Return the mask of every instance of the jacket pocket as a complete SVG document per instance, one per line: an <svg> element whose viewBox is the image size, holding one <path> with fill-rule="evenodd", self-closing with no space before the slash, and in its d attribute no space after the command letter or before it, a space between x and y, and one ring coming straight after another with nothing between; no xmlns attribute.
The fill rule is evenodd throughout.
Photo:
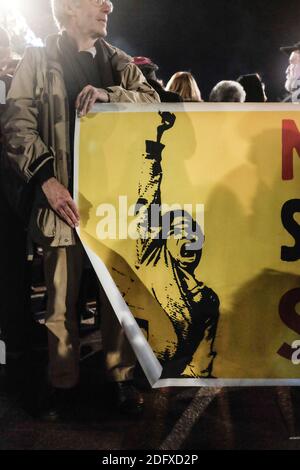
<svg viewBox="0 0 300 470"><path fill-rule="evenodd" d="M57 217L53 210L49 208L43 207L39 207L33 211L29 228L29 233L33 241L44 246L50 246L54 240L57 234Z"/></svg>
<svg viewBox="0 0 300 470"><path fill-rule="evenodd" d="M56 228L57 224L56 217L57 217L53 210L49 208L40 208L39 210L38 208L37 219L37 227L42 233L44 237L49 238L54 238L56 235Z"/></svg>

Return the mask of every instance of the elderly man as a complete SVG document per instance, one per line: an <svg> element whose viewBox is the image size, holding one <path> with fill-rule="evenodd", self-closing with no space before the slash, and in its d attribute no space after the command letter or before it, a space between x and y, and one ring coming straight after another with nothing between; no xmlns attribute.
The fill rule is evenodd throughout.
<svg viewBox="0 0 300 470"><path fill-rule="evenodd" d="M7 143L7 155L11 163L27 183L34 182L35 191L29 227L29 235L43 247L48 300L46 322L48 329L49 355L49 376L53 391L47 416L56 418L79 381L79 345L76 306L84 256L82 245L76 235L75 229L79 222L78 210L72 198L73 174L73 144L76 112L82 117L88 113L96 102L107 103L111 102L146 103L159 102L159 98L129 57L123 52L103 41L107 34L108 18L114 6L107 0L52 0L53 13L61 33L48 39L45 48L28 48L14 78L8 98L8 108L2 120ZM107 308L103 311L102 330L109 379L115 382L118 395L118 404L123 411L135 411L141 408L143 400L131 384L135 359L111 310Z"/></svg>
<svg viewBox="0 0 300 470"><path fill-rule="evenodd" d="M299 102L300 98L300 42L299 42L291 46L280 47L280 51L283 52L289 56L289 65L286 71L286 77L285 88L289 93L284 100L286 102Z"/></svg>

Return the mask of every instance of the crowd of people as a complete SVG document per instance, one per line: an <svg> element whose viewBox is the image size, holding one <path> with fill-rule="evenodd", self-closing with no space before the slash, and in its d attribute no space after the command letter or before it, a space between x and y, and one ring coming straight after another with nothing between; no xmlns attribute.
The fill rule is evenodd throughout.
<svg viewBox="0 0 300 470"><path fill-rule="evenodd" d="M0 188L1 248L1 262L0 329L7 348L7 372L16 382L19 389L31 387L30 373L34 367L34 346L41 329L31 317L29 305L30 297L30 274L27 261L28 253L28 240L42 247L48 300L45 321L48 333L48 350L49 360L46 392L35 401L37 415L52 419L59 418L79 382L79 340L77 310L80 283L85 257L83 248L75 230L79 222L78 208L72 198L73 182L73 145L76 113L84 117L96 102L106 103L125 102L129 103L190 102L202 103L203 99L195 78L190 72L180 71L174 74L165 86L157 76L159 68L151 59L141 56L132 58L106 42L108 19L114 7L110 0L93 0L69 1L52 0L53 14L61 33L48 38L44 48L28 48L20 61L12 55L8 33L0 28L0 80L4 85L7 96L6 104L1 104L1 184ZM134 386L133 377L135 358L102 290L102 330L104 353L108 379L115 384L116 403L120 410L129 413L139 412L143 406L143 396ZM259 74L251 73L230 81L221 81L211 90L209 102L267 102L265 87ZM291 57L285 85L289 94L284 101L294 101L299 86L300 68L300 43L281 49ZM32 396L32 390L23 396Z"/></svg>
<svg viewBox="0 0 300 470"><path fill-rule="evenodd" d="M190 71L180 71L175 73L164 87L163 82L157 78L156 73L159 69L158 65L152 62L151 58L143 57L134 57L133 61L140 69L146 78L148 82L158 93L162 102L192 102L199 103L204 102L199 87L195 78ZM267 97L265 91L265 85L258 73L254 73L240 76L236 81L232 80L223 80L216 84L211 91L209 98L209 102L263 102L267 102Z"/></svg>
<svg viewBox="0 0 300 470"><path fill-rule="evenodd" d="M150 58L144 57L134 57L133 61L138 66L145 76L148 82L158 93L162 102L204 102L199 87L195 78L190 71L179 71L174 74L164 87L162 80L158 80L156 72L160 69ZM266 103L268 100L266 93L265 85L259 73L251 73L239 76L236 80L223 80L217 83L210 92L209 98L209 102ZM289 56L289 65L286 71L285 89L287 93L282 102L294 101L298 102L298 91L300 88L300 42L292 46L282 47L281 51L285 53Z"/></svg>

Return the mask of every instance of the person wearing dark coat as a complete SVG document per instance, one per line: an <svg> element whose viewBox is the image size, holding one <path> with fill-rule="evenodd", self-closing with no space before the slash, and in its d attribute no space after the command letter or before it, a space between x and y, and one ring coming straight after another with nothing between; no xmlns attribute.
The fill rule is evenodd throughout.
<svg viewBox="0 0 300 470"><path fill-rule="evenodd" d="M240 76L237 80L243 87L246 93L246 98L245 102L253 102L251 103L266 102L267 98L265 91L265 86L261 79L260 74L254 73L256 74L249 74Z"/></svg>
<svg viewBox="0 0 300 470"><path fill-rule="evenodd" d="M139 56L133 58L134 64L139 67L139 68L147 80L147 81L158 94L160 97L161 102L183 102L183 100L178 93L165 90L158 79L155 73L160 69L157 65L153 63L151 59L146 57Z"/></svg>

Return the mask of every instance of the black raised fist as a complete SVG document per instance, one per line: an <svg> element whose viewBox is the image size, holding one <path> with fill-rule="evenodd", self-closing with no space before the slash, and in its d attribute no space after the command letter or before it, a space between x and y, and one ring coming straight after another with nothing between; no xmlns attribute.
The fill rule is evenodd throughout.
<svg viewBox="0 0 300 470"><path fill-rule="evenodd" d="M162 124L157 128L157 141L160 142L163 134L166 131L170 129L174 126L176 119L176 118L175 114L168 112L159 112L159 114L162 120Z"/></svg>

